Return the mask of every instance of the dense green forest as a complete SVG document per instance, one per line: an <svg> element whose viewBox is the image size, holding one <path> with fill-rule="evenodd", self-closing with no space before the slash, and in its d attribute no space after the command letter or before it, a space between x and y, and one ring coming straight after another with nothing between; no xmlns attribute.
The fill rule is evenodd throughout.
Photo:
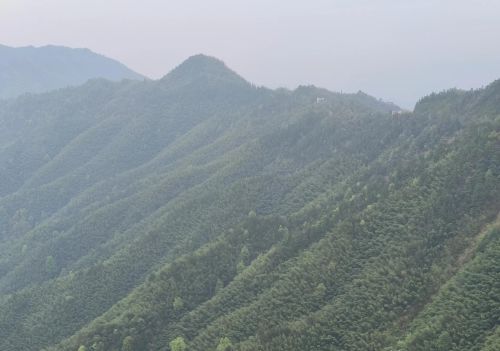
<svg viewBox="0 0 500 351"><path fill-rule="evenodd" d="M421 98L413 112L392 113L400 108L362 93L338 94L311 86L272 90L252 85L215 58L194 55L160 80L111 82L97 79L79 87L0 101L0 350L14 351L255 350L319 350L414 351L418 350L491 351L500 347L500 81L474 91L451 90Z"/></svg>

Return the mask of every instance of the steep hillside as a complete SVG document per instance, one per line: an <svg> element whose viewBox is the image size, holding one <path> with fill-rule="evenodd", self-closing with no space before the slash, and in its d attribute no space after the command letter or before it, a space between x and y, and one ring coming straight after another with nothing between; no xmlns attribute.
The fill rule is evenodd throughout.
<svg viewBox="0 0 500 351"><path fill-rule="evenodd" d="M83 344L102 350L136 349L167 350L170 341L180 337L194 350L216 349L218 344L231 343L236 350L391 350L479 350L495 343L493 334L500 318L498 263L499 226L494 224L491 229L482 229L483 224L492 222L500 209L498 175L500 157L499 120L471 115L438 116L441 112L437 104L435 116L423 111L425 99L415 114L394 122L401 133L393 146L371 163L345 181L343 187L327 190L328 195L314 201L287 219L250 217L217 241L164 267L108 312L55 349L72 350ZM470 106L471 112L480 106Z"/></svg>
<svg viewBox="0 0 500 351"><path fill-rule="evenodd" d="M182 350L185 343L190 350L491 350L498 342L498 225L495 220L500 210L500 90L497 83L476 92L451 91L422 98L413 113L392 116L394 107L363 94L337 94L313 87L276 91L252 86L217 59L199 55L190 58L159 81L113 83L96 79L80 87L0 102L0 344L1 350Z"/></svg>
<svg viewBox="0 0 500 351"><path fill-rule="evenodd" d="M74 49L57 46L47 46L36 48L31 46L15 48L0 45L0 99L16 97L25 93L38 93L65 87L80 85L90 79L101 78L117 81L124 79L130 79L143 80L142 76L132 71L119 62L92 52L87 49Z"/></svg>

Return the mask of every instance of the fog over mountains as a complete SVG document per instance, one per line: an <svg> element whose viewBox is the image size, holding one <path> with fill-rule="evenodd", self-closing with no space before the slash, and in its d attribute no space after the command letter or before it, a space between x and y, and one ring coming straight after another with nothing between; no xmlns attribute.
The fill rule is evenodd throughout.
<svg viewBox="0 0 500 351"><path fill-rule="evenodd" d="M32 46L16 48L0 45L0 98L16 97L24 93L38 93L65 87L81 85L89 79L98 78L103 78L115 81L126 79L142 80L144 77L116 61L95 53L87 49L75 49L51 45L37 48Z"/></svg>

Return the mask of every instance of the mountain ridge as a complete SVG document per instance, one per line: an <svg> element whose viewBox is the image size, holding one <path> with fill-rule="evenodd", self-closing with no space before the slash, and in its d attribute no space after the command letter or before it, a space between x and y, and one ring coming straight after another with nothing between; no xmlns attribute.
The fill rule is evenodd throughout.
<svg viewBox="0 0 500 351"><path fill-rule="evenodd" d="M393 116L394 106L363 94L340 94L309 86L290 91L254 87L229 69L219 60L199 55L186 61L160 81L124 82L93 81L82 86L0 102L0 170L3 175L0 196L0 236L0 349L16 351L37 350L66 351L173 350L169 342L181 338L192 350L216 350L223 339L233 350L386 350L397 348L407 351L428 350L486 351L495 341L493 334L498 301L470 287L467 269L491 273L491 278L479 280L484 291L495 291L498 232L495 225L478 239L478 233L500 213L500 147L499 92L495 89L435 95L413 112ZM460 317L447 319L447 295L458 306L478 306L470 310L472 329ZM453 271L466 252L473 262ZM466 341L450 330L471 330ZM491 310L480 323L475 311ZM450 282L453 290L440 289Z"/></svg>
<svg viewBox="0 0 500 351"><path fill-rule="evenodd" d="M104 78L116 81L124 79L142 80L146 78L131 70L121 63L117 61L95 53L85 48L74 49L62 46L50 45L38 47L30 46L17 48L1 45L2 54L0 61L0 98L12 98L27 93L39 93L69 86L79 85L92 78Z"/></svg>

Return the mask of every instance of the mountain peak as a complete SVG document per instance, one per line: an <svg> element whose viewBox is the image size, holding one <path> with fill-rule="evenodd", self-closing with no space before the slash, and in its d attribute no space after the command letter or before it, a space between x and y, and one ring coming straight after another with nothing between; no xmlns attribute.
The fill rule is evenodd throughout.
<svg viewBox="0 0 500 351"><path fill-rule="evenodd" d="M193 55L187 58L181 65L192 65L200 67L222 67L227 68L224 62L218 58L200 53L200 54Z"/></svg>
<svg viewBox="0 0 500 351"><path fill-rule="evenodd" d="M246 82L242 77L228 67L226 65L223 61L211 56L209 56L202 54L198 54L189 57L183 62L170 72L162 79L167 80L185 80L189 81L198 80L201 78L207 79L216 79L230 81Z"/></svg>

